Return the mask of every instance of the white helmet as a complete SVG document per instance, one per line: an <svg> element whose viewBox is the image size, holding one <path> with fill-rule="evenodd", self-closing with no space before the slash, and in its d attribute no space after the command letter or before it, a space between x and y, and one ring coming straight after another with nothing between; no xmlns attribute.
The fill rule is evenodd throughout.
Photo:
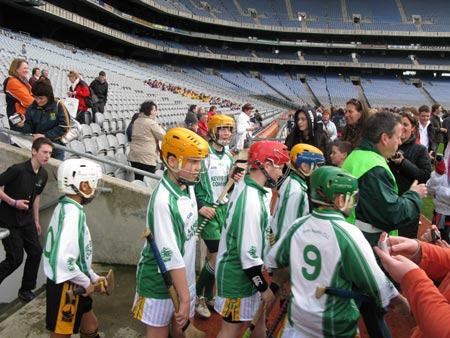
<svg viewBox="0 0 450 338"><path fill-rule="evenodd" d="M57 174L58 186L59 191L65 194L80 195L85 198L89 198L94 195L98 180L102 178L102 171L99 165L91 161L84 159L68 159L59 166ZM79 190L80 183L85 181L88 182L92 192L88 195Z"/></svg>

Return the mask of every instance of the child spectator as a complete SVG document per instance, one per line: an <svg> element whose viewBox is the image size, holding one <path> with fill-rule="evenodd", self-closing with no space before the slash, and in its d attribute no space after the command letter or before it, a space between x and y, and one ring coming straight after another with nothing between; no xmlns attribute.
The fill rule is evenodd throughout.
<svg viewBox="0 0 450 338"><path fill-rule="evenodd" d="M338 167L341 167L343 163L349 154L352 152L353 148L352 144L348 141L343 141L337 140L332 143L332 147L330 156L332 164Z"/></svg>

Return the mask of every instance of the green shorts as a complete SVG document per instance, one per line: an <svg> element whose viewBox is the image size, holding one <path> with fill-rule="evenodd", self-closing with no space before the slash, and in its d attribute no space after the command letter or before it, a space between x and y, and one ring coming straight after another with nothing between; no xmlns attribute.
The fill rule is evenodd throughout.
<svg viewBox="0 0 450 338"><path fill-rule="evenodd" d="M222 228L225 223L226 218L227 204L220 204L216 210L216 214L213 218L209 220L207 224L200 234L200 237L205 240L220 240ZM199 214L198 217L198 224L200 225L205 217ZM206 207L210 205L205 204Z"/></svg>

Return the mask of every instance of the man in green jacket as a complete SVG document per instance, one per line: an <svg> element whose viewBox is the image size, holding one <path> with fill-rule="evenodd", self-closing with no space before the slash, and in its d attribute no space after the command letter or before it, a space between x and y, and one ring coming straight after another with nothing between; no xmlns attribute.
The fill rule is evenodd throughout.
<svg viewBox="0 0 450 338"><path fill-rule="evenodd" d="M361 230L371 246L375 246L380 236L383 231L396 235L399 227L407 225L413 220L419 217L422 204L422 198L426 197L427 191L425 184L419 184L416 180L409 190L399 196L395 178L387 164L387 160L395 155L398 147L401 143L401 137L403 129L400 116L389 112L380 112L371 116L366 120L362 130L360 146L348 156L342 167L358 178L359 194L359 201L355 210L356 214L347 221L354 223ZM381 337L386 338L391 337L383 317L385 310L364 301L359 307L370 337Z"/></svg>
<svg viewBox="0 0 450 338"><path fill-rule="evenodd" d="M360 198L356 210L356 217L353 221L360 228L371 245L375 246L381 233L385 231L395 234L395 230L419 217L422 204L422 198L426 197L427 191L425 184L417 184L416 180L409 190L399 197L396 181L387 164L387 160L395 155L398 147L401 143L402 126L400 117L389 112L379 112L369 118L367 122L363 127L360 147L351 153L342 166L358 179L360 190Z"/></svg>

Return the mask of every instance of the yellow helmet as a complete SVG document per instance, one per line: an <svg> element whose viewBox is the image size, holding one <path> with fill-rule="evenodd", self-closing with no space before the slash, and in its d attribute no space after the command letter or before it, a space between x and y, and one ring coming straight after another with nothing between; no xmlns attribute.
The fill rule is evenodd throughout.
<svg viewBox="0 0 450 338"><path fill-rule="evenodd" d="M316 147L308 144L300 143L294 146L290 151L291 167L294 171L298 171L304 175L307 176L311 175L317 168L324 165L325 161L324 156L322 151ZM308 168L303 165L301 164L307 164Z"/></svg>
<svg viewBox="0 0 450 338"><path fill-rule="evenodd" d="M177 127L169 130L165 135L163 139L161 149L164 160L167 160L169 154L175 156L179 164L179 169L181 169L186 163L188 159L204 159L208 154L208 142L195 132L185 128Z"/></svg>
<svg viewBox="0 0 450 338"><path fill-rule="evenodd" d="M230 128L231 133L233 133L235 125L235 122L233 118L229 116L221 114L217 114L209 118L208 125L208 133L212 140L219 144L223 146L227 145L230 141L219 141L218 138L218 129L226 127Z"/></svg>

